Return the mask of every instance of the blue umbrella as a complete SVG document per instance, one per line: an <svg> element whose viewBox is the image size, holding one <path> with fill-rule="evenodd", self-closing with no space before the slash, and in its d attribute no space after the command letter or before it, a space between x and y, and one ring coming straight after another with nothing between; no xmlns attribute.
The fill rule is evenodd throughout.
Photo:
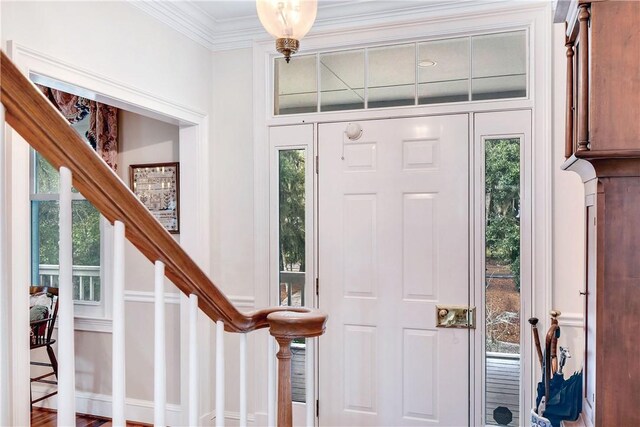
<svg viewBox="0 0 640 427"><path fill-rule="evenodd" d="M551 374L551 366L552 358L556 357L554 345L560 336L560 329L556 322L551 327L547 335L544 357L543 377L541 382L537 384L537 392L536 407L540 408L538 412L550 421L554 427L560 427L561 420L576 420L581 412L582 406L582 371L575 373L566 381L562 372L568 353L567 349L560 347L561 351L561 358L558 372ZM545 401L544 410L541 412L540 404L542 400L542 396L545 396Z"/></svg>

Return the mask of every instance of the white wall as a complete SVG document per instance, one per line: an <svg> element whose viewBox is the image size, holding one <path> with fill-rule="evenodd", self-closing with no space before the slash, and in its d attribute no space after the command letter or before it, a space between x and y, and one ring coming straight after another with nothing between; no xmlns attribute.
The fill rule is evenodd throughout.
<svg viewBox="0 0 640 427"><path fill-rule="evenodd" d="M565 94L566 82L566 49L564 45L564 24L554 24L553 45L553 134L553 251L553 282L552 307L563 312L560 323L562 335L558 345L568 345L573 358L567 362L566 371L570 373L581 368L584 358L583 311L583 298L578 292L584 289L585 273L585 256L584 191L583 184L576 173L562 171L560 167L564 161L564 149L566 98Z"/></svg>
<svg viewBox="0 0 640 427"><path fill-rule="evenodd" d="M166 26L140 10L124 1L88 1L84 2L68 1L3 1L1 7L1 25L3 48L8 40L13 40L25 46L140 89L205 112L209 110L210 101L211 53L205 48Z"/></svg>
<svg viewBox="0 0 640 427"><path fill-rule="evenodd" d="M210 114L211 105L212 57L210 51L161 23L127 2L61 2L3 1L0 5L0 27L3 50L11 40L19 45L99 76L185 107L190 110ZM122 119L123 145L120 173L127 179L127 163L177 160L178 128L125 113ZM139 327L131 330L127 337L127 384L129 397L145 400L151 399L152 375L152 336L152 303L128 302L126 314ZM78 390L109 395L111 379L110 335L105 333L78 332L76 346L78 353ZM178 305L168 305L167 310L167 343L171 350L168 356L168 402L179 402L180 391L179 358L180 354ZM127 290L151 290L152 267L148 261L142 259L128 247ZM18 411L14 411L14 424L27 424ZM205 377L202 384L211 384ZM202 214L208 216L208 207Z"/></svg>
<svg viewBox="0 0 640 427"><path fill-rule="evenodd" d="M213 104L211 164L213 169L211 180L212 196L212 274L214 279L224 291L231 295L253 296L253 159L253 120L252 49L240 49L236 51L218 52L213 54L214 65L212 98Z"/></svg>
<svg viewBox="0 0 640 427"><path fill-rule="evenodd" d="M179 161L178 148L179 140L178 127L126 111L119 111L119 175L128 186L129 180L129 166L133 164L162 163ZM127 351L126 365L127 375L127 397L148 401L153 400L153 321L154 311L153 300L147 302L126 302L126 313L127 325L138 325L127 329L126 345ZM166 307L167 313L166 329L167 337L167 402L180 404L180 326L179 305L169 303ZM125 291L144 292L146 297L154 289L154 265L127 241L125 253L126 264ZM178 289L167 280L166 292L178 293ZM180 235L174 235L178 241Z"/></svg>
<svg viewBox="0 0 640 427"><path fill-rule="evenodd" d="M210 152L210 163L212 167L211 183L212 239L212 279L230 297L254 297L253 266L254 262L253 209L253 84L252 49L246 48L233 51L213 53L213 91L212 146ZM237 379L239 375L238 358L239 339L227 335L225 350L227 371L226 391L227 395L226 412L237 412L239 408ZM252 381L254 369L251 357L254 350L255 334L250 334L248 351L250 355L248 378ZM249 413L253 412L251 387L249 383ZM268 278L264 277L264 286L268 286Z"/></svg>

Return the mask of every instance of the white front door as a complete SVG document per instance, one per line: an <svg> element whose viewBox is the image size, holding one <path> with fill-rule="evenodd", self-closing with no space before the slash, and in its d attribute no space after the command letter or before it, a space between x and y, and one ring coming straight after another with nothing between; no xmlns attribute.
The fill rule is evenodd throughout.
<svg viewBox="0 0 640 427"><path fill-rule="evenodd" d="M319 341L319 424L345 426L374 425L394 426L413 425L463 426L469 424L470 330L436 327L436 305L467 305L469 301L469 126L467 114L446 116L365 121L359 122L363 130L360 139L350 140L345 133L348 123L320 124L318 132L319 175L318 189L319 287L319 307L330 314L326 334Z"/></svg>

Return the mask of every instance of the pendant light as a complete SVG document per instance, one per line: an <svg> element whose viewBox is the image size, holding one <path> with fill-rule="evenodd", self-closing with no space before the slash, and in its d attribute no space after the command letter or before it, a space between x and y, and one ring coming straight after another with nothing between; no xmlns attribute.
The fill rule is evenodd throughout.
<svg viewBox="0 0 640 427"><path fill-rule="evenodd" d="M276 47L277 51L283 54L287 63L290 61L290 56L298 51L299 47L299 40L306 35L312 26L316 17L317 9L317 0L256 0L257 13L260 20L266 31L276 38Z"/></svg>

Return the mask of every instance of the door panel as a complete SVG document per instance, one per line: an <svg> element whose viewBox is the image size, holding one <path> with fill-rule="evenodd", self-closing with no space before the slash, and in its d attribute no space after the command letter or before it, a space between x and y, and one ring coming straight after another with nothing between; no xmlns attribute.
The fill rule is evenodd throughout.
<svg viewBox="0 0 640 427"><path fill-rule="evenodd" d="M320 425L468 425L469 330L436 328L436 305L467 305L469 296L469 144L467 114L438 117L362 121L363 134L358 140L352 141L345 136L346 123L319 124L319 246L320 308L330 313L327 331L320 343Z"/></svg>

